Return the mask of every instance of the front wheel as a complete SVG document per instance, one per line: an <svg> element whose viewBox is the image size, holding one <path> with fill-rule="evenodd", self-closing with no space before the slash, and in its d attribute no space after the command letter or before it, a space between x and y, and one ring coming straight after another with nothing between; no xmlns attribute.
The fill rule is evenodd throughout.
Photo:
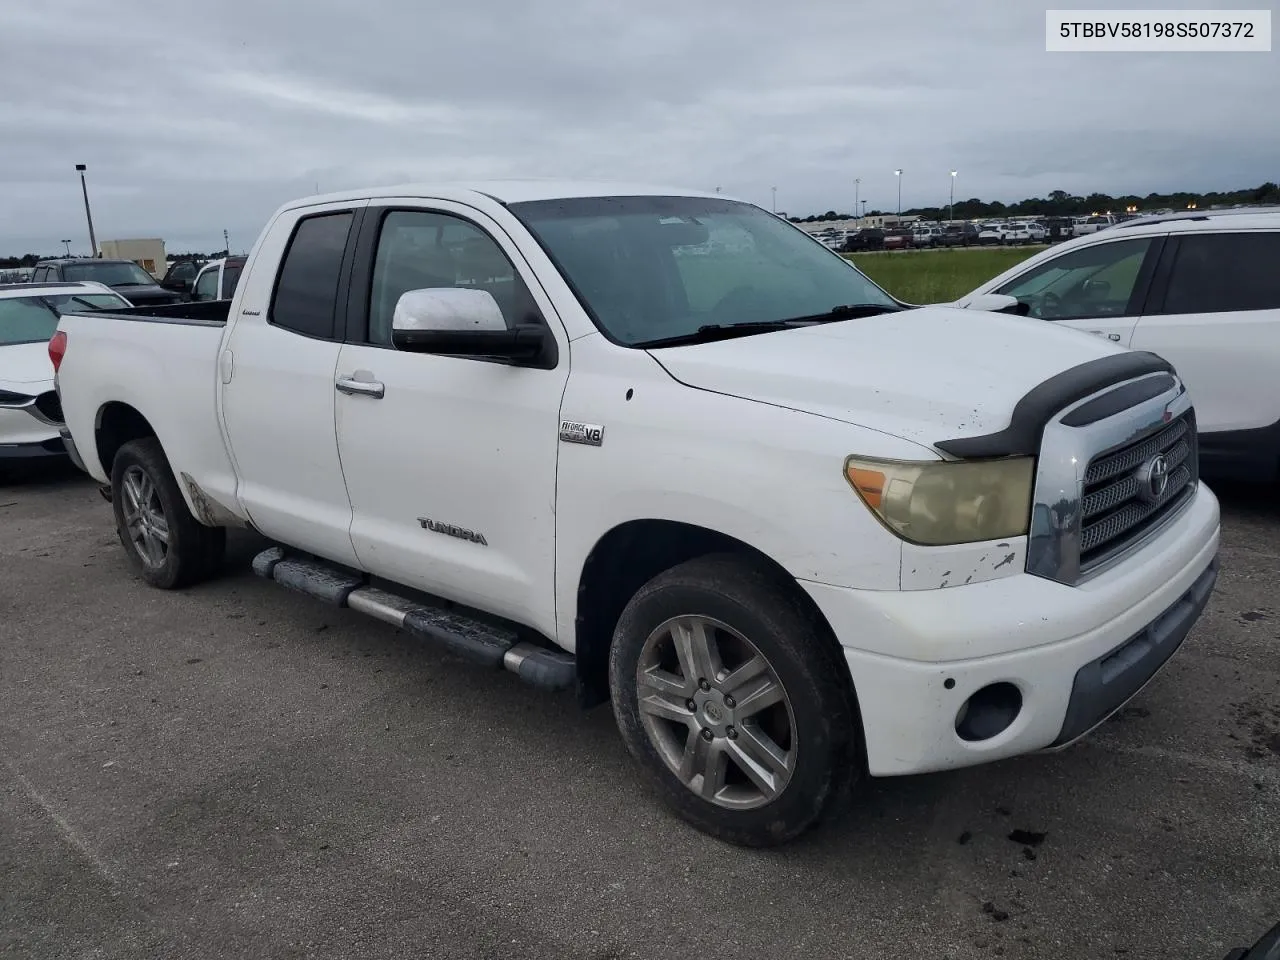
<svg viewBox="0 0 1280 960"><path fill-rule="evenodd" d="M203 526L190 513L158 440L150 437L128 442L117 451L112 467L112 502L118 535L131 564L149 584L165 589L181 587L207 578L215 573L223 558L225 549L225 528Z"/></svg>
<svg viewBox="0 0 1280 960"><path fill-rule="evenodd" d="M844 805L863 769L859 724L848 669L825 625L767 570L741 557L722 555L694 559L662 573L639 590L626 607L615 630L610 657L610 683L615 716L624 742L669 806L694 826L725 841L748 846L767 846L787 842Z"/></svg>

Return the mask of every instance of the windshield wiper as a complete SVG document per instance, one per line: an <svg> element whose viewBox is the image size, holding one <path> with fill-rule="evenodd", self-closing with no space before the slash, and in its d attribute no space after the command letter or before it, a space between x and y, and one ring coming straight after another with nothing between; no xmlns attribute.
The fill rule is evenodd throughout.
<svg viewBox="0 0 1280 960"><path fill-rule="evenodd" d="M695 332L634 343L635 347L646 348L699 344L759 333L795 328L848 319L901 311L902 307L891 304L849 304L839 305L824 313L767 321L755 321L732 324L710 324L699 327Z"/></svg>
<svg viewBox="0 0 1280 960"><path fill-rule="evenodd" d="M711 342L759 333L781 330L810 325L806 318L784 320L743 322L734 324L709 324L701 326L694 332L633 343L633 347L646 348L687 345Z"/></svg>
<svg viewBox="0 0 1280 960"><path fill-rule="evenodd" d="M826 313L790 318L783 322L791 324L805 324L829 322L855 318L866 317L893 312L901 312L904 308L895 304L846 304L836 306Z"/></svg>

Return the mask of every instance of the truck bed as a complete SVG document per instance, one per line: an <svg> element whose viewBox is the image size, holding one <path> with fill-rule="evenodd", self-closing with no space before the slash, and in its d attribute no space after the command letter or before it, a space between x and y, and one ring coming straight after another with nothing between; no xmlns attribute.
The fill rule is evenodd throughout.
<svg viewBox="0 0 1280 960"><path fill-rule="evenodd" d="M197 500L218 505L236 517L235 474L225 446L218 415L219 355L231 301L214 301L63 314L58 328L68 338L58 380L65 421L88 472L101 482L109 482L112 457L100 454L98 444L100 430L108 440L118 425L142 418L159 439L186 499L198 517Z"/></svg>
<svg viewBox="0 0 1280 960"><path fill-rule="evenodd" d="M96 311L76 315L104 316L116 319L147 322L224 326L229 315L231 300L219 300L132 307L111 311Z"/></svg>

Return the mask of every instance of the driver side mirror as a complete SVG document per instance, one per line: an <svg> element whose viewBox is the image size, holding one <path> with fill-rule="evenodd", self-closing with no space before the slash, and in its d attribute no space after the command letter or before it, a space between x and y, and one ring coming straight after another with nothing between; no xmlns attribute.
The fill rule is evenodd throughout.
<svg viewBox="0 0 1280 960"><path fill-rule="evenodd" d="M973 309L988 312L1003 313L1022 316L1027 316L1030 310L1030 305L1022 302L1014 297L1002 294L989 293L976 296L963 305L967 309Z"/></svg>
<svg viewBox="0 0 1280 960"><path fill-rule="evenodd" d="M553 370L557 362L556 341L550 330L542 323L523 323L509 329L496 300L485 290L450 287L411 289L401 295L394 310L392 322L392 343L398 350L450 356L503 359L515 365Z"/></svg>

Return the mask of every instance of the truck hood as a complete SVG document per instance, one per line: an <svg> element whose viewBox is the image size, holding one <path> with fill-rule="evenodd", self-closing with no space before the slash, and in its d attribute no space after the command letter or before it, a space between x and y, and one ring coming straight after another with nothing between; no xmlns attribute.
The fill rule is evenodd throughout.
<svg viewBox="0 0 1280 960"><path fill-rule="evenodd" d="M652 349L651 354L675 379L689 386L792 409L874 429L929 446L944 440L995 433L1009 426L1015 404L1033 387L1068 368L1124 350L1096 337L1040 320L946 307L923 308L690 346Z"/></svg>
<svg viewBox="0 0 1280 960"><path fill-rule="evenodd" d="M50 383L54 378L54 370L48 354L48 344L46 340L34 343L0 345L0 389L4 389L7 384L15 387L19 385Z"/></svg>

